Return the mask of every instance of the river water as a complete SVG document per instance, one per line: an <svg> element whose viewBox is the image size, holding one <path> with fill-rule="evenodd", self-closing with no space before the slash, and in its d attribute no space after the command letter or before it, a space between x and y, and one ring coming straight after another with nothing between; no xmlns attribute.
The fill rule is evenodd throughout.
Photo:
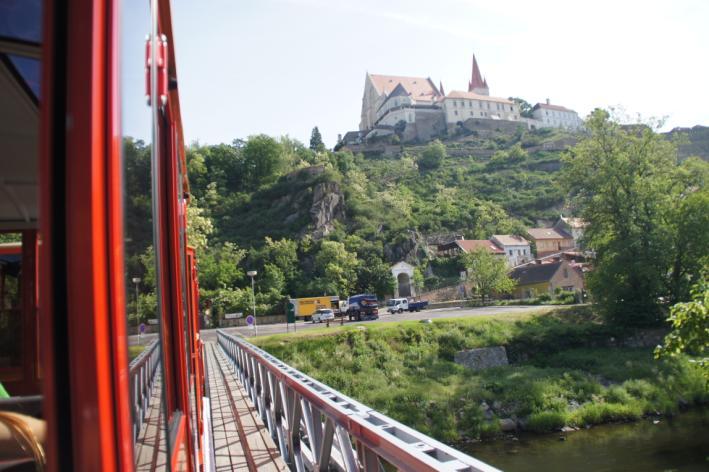
<svg viewBox="0 0 709 472"><path fill-rule="evenodd" d="M506 472L569 471L582 472L587 471L612 472L650 471L709 472L709 408L684 413L672 418L644 419L636 423L596 426L590 429L573 432L542 435L522 434L517 440L503 439L492 442L470 444L464 451Z"/></svg>

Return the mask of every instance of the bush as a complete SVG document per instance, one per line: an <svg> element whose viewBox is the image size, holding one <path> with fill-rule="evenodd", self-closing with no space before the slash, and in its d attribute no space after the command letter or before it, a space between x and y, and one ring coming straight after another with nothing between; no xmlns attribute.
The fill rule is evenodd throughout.
<svg viewBox="0 0 709 472"><path fill-rule="evenodd" d="M534 413L529 416L526 424L525 429L536 432L549 432L561 429L567 423L567 416L564 412L548 411L544 411L542 412Z"/></svg>

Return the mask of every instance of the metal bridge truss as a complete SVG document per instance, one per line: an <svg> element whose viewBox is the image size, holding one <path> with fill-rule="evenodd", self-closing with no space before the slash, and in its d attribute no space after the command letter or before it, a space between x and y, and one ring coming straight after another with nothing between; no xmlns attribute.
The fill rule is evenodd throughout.
<svg viewBox="0 0 709 472"><path fill-rule="evenodd" d="M493 472L497 469L402 424L354 400L289 366L263 350L243 340L218 330L218 342L278 447L283 458L290 468L297 471L328 470L377 472L387 470L430 471Z"/></svg>

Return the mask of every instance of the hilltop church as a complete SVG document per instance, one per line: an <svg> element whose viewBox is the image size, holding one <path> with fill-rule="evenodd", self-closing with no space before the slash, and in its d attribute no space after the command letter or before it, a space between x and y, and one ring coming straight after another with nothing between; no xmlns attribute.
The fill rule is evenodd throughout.
<svg viewBox="0 0 709 472"><path fill-rule="evenodd" d="M521 124L529 128L554 127L577 130L583 123L575 111L547 102L536 104L532 111L533 118L521 116L519 106L509 99L491 96L488 82L482 75L475 56L473 56L472 72L467 91L452 91L446 95L441 82L437 87L430 78L381 75L366 73L359 131L347 133L342 141L361 140L405 131L409 139L416 138L424 142L438 135L454 131L456 127L466 124L481 126L493 125L499 128L505 125L517 127Z"/></svg>

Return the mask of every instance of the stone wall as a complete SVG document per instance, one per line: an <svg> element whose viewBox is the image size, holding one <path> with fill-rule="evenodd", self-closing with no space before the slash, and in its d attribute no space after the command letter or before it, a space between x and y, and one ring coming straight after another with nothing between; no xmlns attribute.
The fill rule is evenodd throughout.
<svg viewBox="0 0 709 472"><path fill-rule="evenodd" d="M504 366L509 364L505 347L500 346L493 347L470 349L457 352L454 357L454 362L475 371L493 367Z"/></svg>
<svg viewBox="0 0 709 472"><path fill-rule="evenodd" d="M515 133L519 128L526 129L528 124L519 121L497 120L478 118L470 118L462 122L463 128L468 131L476 132L478 136L485 137L493 137L497 135L501 132L506 133ZM458 123L448 123L448 132L451 136L455 135L458 127Z"/></svg>

